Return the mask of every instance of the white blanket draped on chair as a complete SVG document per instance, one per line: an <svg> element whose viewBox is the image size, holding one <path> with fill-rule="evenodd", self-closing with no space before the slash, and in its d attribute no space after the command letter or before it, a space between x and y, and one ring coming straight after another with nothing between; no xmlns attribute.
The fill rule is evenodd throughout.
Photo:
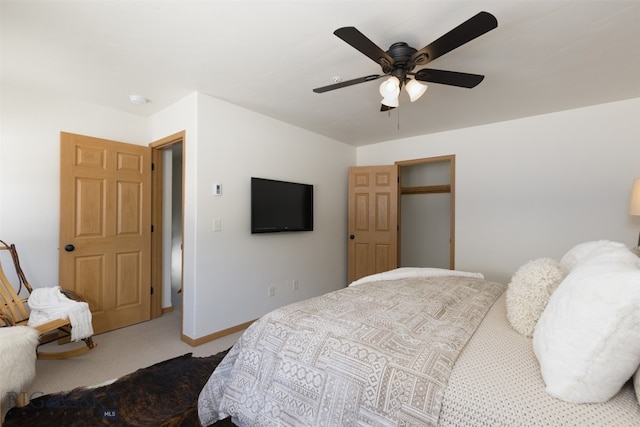
<svg viewBox="0 0 640 427"><path fill-rule="evenodd" d="M75 301L68 298L62 293L60 286L55 287L37 288L33 290L28 300L28 304L31 310L28 325L34 327L55 319L64 319L69 318L72 327L71 332L71 341L78 341L82 339L91 337L93 333L91 312L87 303Z"/></svg>

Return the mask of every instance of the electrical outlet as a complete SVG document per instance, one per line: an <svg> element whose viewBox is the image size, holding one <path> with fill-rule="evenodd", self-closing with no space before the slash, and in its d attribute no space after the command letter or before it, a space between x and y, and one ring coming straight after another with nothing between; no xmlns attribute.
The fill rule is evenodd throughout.
<svg viewBox="0 0 640 427"><path fill-rule="evenodd" d="M221 231L221 219L219 218L215 218L214 221L214 231L218 232Z"/></svg>
<svg viewBox="0 0 640 427"><path fill-rule="evenodd" d="M299 286L299 283L297 279L294 279L292 283L292 290L298 290Z"/></svg>
<svg viewBox="0 0 640 427"><path fill-rule="evenodd" d="M271 297L275 296L275 286L271 285L269 286L268 287L268 296Z"/></svg>

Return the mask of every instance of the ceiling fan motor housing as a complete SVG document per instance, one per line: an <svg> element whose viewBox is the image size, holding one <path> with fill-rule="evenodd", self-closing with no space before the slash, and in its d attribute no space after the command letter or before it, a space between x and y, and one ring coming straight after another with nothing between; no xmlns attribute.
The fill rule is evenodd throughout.
<svg viewBox="0 0 640 427"><path fill-rule="evenodd" d="M411 61L413 55L418 51L404 42L397 42L392 44L386 53L393 59L393 63L391 65L386 58L379 58L383 73L398 77L402 83L406 78L406 74L411 71L412 71L418 61Z"/></svg>

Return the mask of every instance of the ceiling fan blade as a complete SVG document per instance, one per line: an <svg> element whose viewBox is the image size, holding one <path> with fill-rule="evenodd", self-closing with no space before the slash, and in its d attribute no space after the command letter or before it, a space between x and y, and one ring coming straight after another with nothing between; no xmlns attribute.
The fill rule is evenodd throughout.
<svg viewBox="0 0 640 427"><path fill-rule="evenodd" d="M370 75L350 80L344 81L330 85L313 89L313 92L318 93L322 93L333 90L353 85L374 80L384 76L382 75Z"/></svg>
<svg viewBox="0 0 640 427"><path fill-rule="evenodd" d="M354 27L343 27L334 31L334 34L353 47L371 59L378 64L381 65L386 62L389 66L394 64L394 59Z"/></svg>
<svg viewBox="0 0 640 427"><path fill-rule="evenodd" d="M436 83L461 87L472 88L478 85L485 77L482 75L442 70L428 69L422 69L414 74L415 79L421 81Z"/></svg>
<svg viewBox="0 0 640 427"><path fill-rule="evenodd" d="M413 54L410 61L419 65L423 65L451 51L497 27L497 20L492 14L482 11L453 29L422 49ZM426 54L424 59L418 58Z"/></svg>

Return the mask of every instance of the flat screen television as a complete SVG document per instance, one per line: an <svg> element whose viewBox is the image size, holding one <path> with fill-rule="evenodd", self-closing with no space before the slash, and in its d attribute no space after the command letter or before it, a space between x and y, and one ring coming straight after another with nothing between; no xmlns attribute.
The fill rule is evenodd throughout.
<svg viewBox="0 0 640 427"><path fill-rule="evenodd" d="M251 182L251 234L292 231L313 231L313 185L252 177Z"/></svg>

